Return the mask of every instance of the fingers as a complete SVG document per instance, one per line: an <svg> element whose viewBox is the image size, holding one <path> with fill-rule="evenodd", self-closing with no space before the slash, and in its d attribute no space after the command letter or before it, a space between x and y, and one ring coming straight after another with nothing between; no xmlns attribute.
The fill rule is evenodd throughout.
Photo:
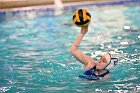
<svg viewBox="0 0 140 93"><path fill-rule="evenodd" d="M82 27L81 28L81 33L86 34L84 33L88 32L88 26L84 26Z"/></svg>

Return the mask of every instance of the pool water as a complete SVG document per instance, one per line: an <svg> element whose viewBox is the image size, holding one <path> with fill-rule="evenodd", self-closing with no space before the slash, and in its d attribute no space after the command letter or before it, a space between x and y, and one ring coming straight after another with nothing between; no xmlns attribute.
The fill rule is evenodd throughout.
<svg viewBox="0 0 140 93"><path fill-rule="evenodd" d="M112 70L110 74L110 78L106 80L94 81L88 81L77 77L82 74L83 69L81 64L77 61L72 56L68 51L72 43L75 39L80 30L80 28L73 25L64 25L67 23L72 23L73 10L65 11L64 15L58 16L51 16L46 14L39 16L35 16L34 12L30 12L24 15L20 15L20 13L11 17L5 15L1 15L0 28L0 92L5 93L108 93L140 93L140 29L140 17L140 7L137 5L121 5L117 6L106 6L102 7L88 6L81 6L89 10L92 16L92 21L89 27L89 31L84 38L81 44L80 49L86 54L93 57L97 58L98 52L110 52L120 58L117 66ZM125 29L124 26L131 26L133 29Z"/></svg>

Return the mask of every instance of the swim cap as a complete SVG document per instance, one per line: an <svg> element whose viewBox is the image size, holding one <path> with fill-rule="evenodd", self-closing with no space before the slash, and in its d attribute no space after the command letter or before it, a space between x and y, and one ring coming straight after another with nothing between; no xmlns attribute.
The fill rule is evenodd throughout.
<svg viewBox="0 0 140 93"><path fill-rule="evenodd" d="M104 56L106 60L108 65L103 69L111 70L114 66L115 68L115 66L118 61L118 59L113 57L112 56L110 53L106 53L101 56Z"/></svg>

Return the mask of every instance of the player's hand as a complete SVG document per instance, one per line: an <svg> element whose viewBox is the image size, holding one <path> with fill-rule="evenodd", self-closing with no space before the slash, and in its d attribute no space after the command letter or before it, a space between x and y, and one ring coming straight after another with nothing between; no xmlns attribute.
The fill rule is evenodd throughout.
<svg viewBox="0 0 140 93"><path fill-rule="evenodd" d="M88 32L88 26L85 26L81 27L81 33L84 34Z"/></svg>

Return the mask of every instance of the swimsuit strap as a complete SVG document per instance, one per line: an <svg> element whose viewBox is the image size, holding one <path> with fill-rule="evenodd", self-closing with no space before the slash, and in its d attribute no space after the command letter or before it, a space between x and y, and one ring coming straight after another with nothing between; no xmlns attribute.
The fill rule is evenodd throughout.
<svg viewBox="0 0 140 93"><path fill-rule="evenodd" d="M94 70L92 69L96 70L96 66L93 67L89 70Z"/></svg>
<svg viewBox="0 0 140 93"><path fill-rule="evenodd" d="M110 72L106 69L104 69L108 72L104 72L106 73L100 75L99 72L98 70L98 72L99 76L98 74L99 77L103 77L109 73Z"/></svg>

